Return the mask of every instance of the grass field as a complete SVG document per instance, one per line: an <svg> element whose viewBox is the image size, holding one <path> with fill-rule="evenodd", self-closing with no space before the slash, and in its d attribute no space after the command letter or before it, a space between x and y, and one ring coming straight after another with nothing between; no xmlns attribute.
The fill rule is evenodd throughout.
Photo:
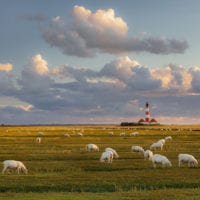
<svg viewBox="0 0 200 200"><path fill-rule="evenodd" d="M200 160L200 126L151 126L131 127L109 126L40 126L8 127L2 126L0 129L0 161L11 159L20 160L25 164L28 169L29 173L26 175L12 173L0 174L0 199L71 199L75 200L106 199L169 199L196 200L200 199L200 172L199 168L188 168L186 165L180 168L178 166L178 161L177 157L179 153L190 153ZM151 161L145 161L142 154L131 152L131 145L139 145L146 149L154 142L169 135L172 135L173 140L165 143L163 151L157 150L155 152L167 156L172 163L172 168L165 168L159 167L154 170ZM111 147L117 150L120 157L111 164L99 162L99 158L106 147ZM100 147L100 152L86 152L85 147L89 143L95 143ZM42 141L39 145L35 142L38 132L43 132ZM138 131L140 135L134 136L129 136L130 132ZM123 137L118 136L121 132L125 132L127 136ZM77 137L77 132L83 132L83 137ZM71 137L64 137L65 133L71 134ZM114 134L112 137L107 134L112 131Z"/></svg>

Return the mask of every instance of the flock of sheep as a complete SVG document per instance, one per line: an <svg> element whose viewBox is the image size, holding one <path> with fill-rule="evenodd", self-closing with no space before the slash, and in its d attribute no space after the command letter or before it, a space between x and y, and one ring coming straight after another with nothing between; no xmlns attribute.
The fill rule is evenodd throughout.
<svg viewBox="0 0 200 200"><path fill-rule="evenodd" d="M163 168L164 167L170 167L172 166L171 162L166 156L159 154L155 154L151 151L158 149L162 150L164 145L166 141L171 141L172 139L172 137L171 136L167 136L163 139L161 139L154 143L150 146L150 149L145 150L140 146L132 146L131 149L134 152L139 152L143 153L145 161L146 160L151 160L155 169L157 164L161 164ZM184 153L183 155L182 153L178 155L178 165L180 168L183 163L187 163L188 165L188 167L196 167L198 166L198 162L196 158L192 155ZM105 162L112 163L114 157L115 158L119 158L119 156L114 148L105 148L105 150L102 154L100 158L100 162ZM99 147L95 144L87 144L86 146L86 150L89 151L99 151ZM135 135L133 136L140 134L137 132L133 132L135 133L130 133L130 136ZM120 136L124 136L126 134L124 133L120 133ZM109 131L109 135L113 135L113 133Z"/></svg>
<svg viewBox="0 0 200 200"><path fill-rule="evenodd" d="M172 136L168 136L163 139L161 139L154 143L150 146L150 149L145 150L140 146L132 146L131 149L132 152L139 152L143 154L145 160L147 160L152 161L154 169L155 167L156 169L157 164L161 164L163 168L164 167L171 167L172 165L170 161L166 156L159 154L154 154L153 151L157 149L158 149L162 150L164 145L166 141L172 141ZM8 170L16 170L19 175L20 172L26 174L28 173L28 171L26 167L21 161L11 160L5 160L3 163L3 167L2 174L3 174ZM185 154L182 153L178 155L178 165L180 168L183 163L187 163L189 168L190 167L198 167L198 162L196 158L192 155L184 153ZM112 163L113 159L115 159L119 158L119 156L116 150L112 148L108 147L103 151L100 158L100 162L103 162ZM99 147L95 144L87 144L85 148L86 148L86 151L99 151ZM39 136L43 136L43 132L39 132L37 137L36 138L36 143L41 143L41 137ZM138 132L134 132L129 134L131 135L129 136L135 136L139 134ZM83 134L81 133L77 133L77 136L83 136ZM70 137L70 135L68 134L64 134L65 137ZM125 133L120 133L120 136L125 136ZM113 135L113 132L109 132L108 135Z"/></svg>

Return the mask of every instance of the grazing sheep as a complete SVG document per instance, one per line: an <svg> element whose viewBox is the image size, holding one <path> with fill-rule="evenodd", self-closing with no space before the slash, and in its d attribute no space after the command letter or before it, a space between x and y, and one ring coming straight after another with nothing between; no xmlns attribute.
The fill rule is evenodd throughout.
<svg viewBox="0 0 200 200"><path fill-rule="evenodd" d="M80 131L79 133L78 131L77 136L82 137L83 135Z"/></svg>
<svg viewBox="0 0 200 200"><path fill-rule="evenodd" d="M144 149L140 146L132 146L131 149L133 152L139 152L144 153Z"/></svg>
<svg viewBox="0 0 200 200"><path fill-rule="evenodd" d="M120 132L120 136L125 136L125 133L123 131L121 134Z"/></svg>
<svg viewBox="0 0 200 200"><path fill-rule="evenodd" d="M13 169L11 170L15 169L19 175L20 171L21 172L25 174L29 173L28 172L27 168L25 166L21 161L10 160L7 160L3 161L3 163L4 167L3 165L2 175L3 174L9 169Z"/></svg>
<svg viewBox="0 0 200 200"><path fill-rule="evenodd" d="M171 141L172 140L172 136L166 136L165 139L165 141Z"/></svg>
<svg viewBox="0 0 200 200"><path fill-rule="evenodd" d="M112 151L107 151L103 152L100 158L100 162L106 162L107 160L108 163L112 163L114 155Z"/></svg>
<svg viewBox="0 0 200 200"><path fill-rule="evenodd" d="M161 143L159 142L163 143L164 146L165 143L165 139L161 139L157 141L157 143Z"/></svg>
<svg viewBox="0 0 200 200"><path fill-rule="evenodd" d="M99 151L99 147L95 144L87 144L86 147L86 151Z"/></svg>
<svg viewBox="0 0 200 200"><path fill-rule="evenodd" d="M119 156L116 151L117 150L112 149L114 148L107 147L109 148L105 148L105 153L107 151L111 151L113 154L113 158L117 159L118 157L119 159Z"/></svg>
<svg viewBox="0 0 200 200"><path fill-rule="evenodd" d="M147 160L152 160L153 154L153 152L149 150L145 150L147 151L144 151L144 159Z"/></svg>
<svg viewBox="0 0 200 200"><path fill-rule="evenodd" d="M45 134L42 132L38 132L38 136L43 136Z"/></svg>
<svg viewBox="0 0 200 200"><path fill-rule="evenodd" d="M139 134L138 132L134 132L130 133L130 136L135 136Z"/></svg>
<svg viewBox="0 0 200 200"><path fill-rule="evenodd" d="M70 137L70 136L67 132L66 134L65 132L64 137Z"/></svg>
<svg viewBox="0 0 200 200"><path fill-rule="evenodd" d="M41 143L41 137L37 137L36 139L36 143L39 143L37 144Z"/></svg>
<svg viewBox="0 0 200 200"><path fill-rule="evenodd" d="M163 145L164 145L163 141L158 140L160 141L157 142L152 144L150 147L151 150L159 149L160 147L161 151L163 149Z"/></svg>
<svg viewBox="0 0 200 200"><path fill-rule="evenodd" d="M194 167L197 167L198 166L198 162L195 157L189 154L179 154L178 157L178 163L179 167L180 167L182 163L188 163L188 167L192 167L190 166Z"/></svg>
<svg viewBox="0 0 200 200"><path fill-rule="evenodd" d="M108 134L109 136L113 136L115 134L113 132L109 132Z"/></svg>
<svg viewBox="0 0 200 200"><path fill-rule="evenodd" d="M154 154L152 158L153 167L156 168L156 164L162 164L162 167L171 167L172 165L170 161L169 162L168 158L162 155L158 154Z"/></svg>

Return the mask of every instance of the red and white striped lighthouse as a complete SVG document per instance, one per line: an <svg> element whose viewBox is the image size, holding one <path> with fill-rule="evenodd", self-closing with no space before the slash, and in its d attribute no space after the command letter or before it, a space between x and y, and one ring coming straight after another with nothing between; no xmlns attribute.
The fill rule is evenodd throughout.
<svg viewBox="0 0 200 200"><path fill-rule="evenodd" d="M146 102L145 116L145 122L148 123L150 122L150 111L149 104L150 103Z"/></svg>
<svg viewBox="0 0 200 200"><path fill-rule="evenodd" d="M154 118L150 118L150 107L148 102L146 102L145 113L145 118L144 119L142 118L137 122L140 124L147 124L145 125L152 124L158 124L157 120Z"/></svg>

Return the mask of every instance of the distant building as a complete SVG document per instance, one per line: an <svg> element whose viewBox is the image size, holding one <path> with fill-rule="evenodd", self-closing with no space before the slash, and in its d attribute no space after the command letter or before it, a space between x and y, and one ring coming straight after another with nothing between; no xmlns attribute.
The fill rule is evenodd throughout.
<svg viewBox="0 0 200 200"><path fill-rule="evenodd" d="M145 111L145 118L141 118L138 122L138 124L158 124L157 120L155 118L151 118L150 115L150 107L148 102L146 102Z"/></svg>

